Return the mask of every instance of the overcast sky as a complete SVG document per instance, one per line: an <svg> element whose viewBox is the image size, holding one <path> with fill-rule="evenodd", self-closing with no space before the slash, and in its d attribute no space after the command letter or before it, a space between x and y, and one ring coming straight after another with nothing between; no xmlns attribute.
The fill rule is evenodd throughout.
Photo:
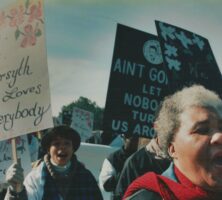
<svg viewBox="0 0 222 200"><path fill-rule="evenodd" d="M114 44L117 22L152 34L156 34L156 30L154 20L158 20L178 26L196 33L208 39L220 69L222 69L222 26L221 22L222 16L222 0L188 0L184 1L176 0L44 0L45 9L46 32L46 36L51 95L53 116L57 116L60 111L62 106L68 104L82 96L86 97L96 102L99 106L104 107L105 103ZM1 0L1 5L6 2L14 0Z"/></svg>

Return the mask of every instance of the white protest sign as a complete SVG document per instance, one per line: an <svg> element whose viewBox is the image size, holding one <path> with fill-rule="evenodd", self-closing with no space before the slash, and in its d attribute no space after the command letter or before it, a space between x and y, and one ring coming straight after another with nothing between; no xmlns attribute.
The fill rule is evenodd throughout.
<svg viewBox="0 0 222 200"><path fill-rule="evenodd" d="M72 120L71 127L75 130L80 134L81 140L82 142L86 142L84 141L91 136L92 136L93 124L93 120L94 116L93 113L90 112L79 108L74 107L73 109Z"/></svg>
<svg viewBox="0 0 222 200"><path fill-rule="evenodd" d="M48 128L53 126L50 101L49 84L47 62L45 43L45 36L43 6L43 0L18 0L5 7L0 7L0 80L0 141L28 133Z"/></svg>
<svg viewBox="0 0 222 200"><path fill-rule="evenodd" d="M0 158L0 183L4 183L5 181L5 175L6 171L12 163L13 162L12 153L11 140L0 141L0 153L1 151ZM21 160L21 164L24 170L24 175L26 176L29 171L30 173L31 169L31 165L30 154L28 144L27 136L20 136L16 138L16 143L17 155Z"/></svg>

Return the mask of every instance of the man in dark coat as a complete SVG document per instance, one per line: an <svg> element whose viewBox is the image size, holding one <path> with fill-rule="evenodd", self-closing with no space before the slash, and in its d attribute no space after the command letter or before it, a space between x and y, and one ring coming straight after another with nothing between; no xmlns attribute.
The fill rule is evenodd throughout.
<svg viewBox="0 0 222 200"><path fill-rule="evenodd" d="M157 142L157 138L152 139L145 147L144 147L130 156L126 161L123 168L118 181L114 194L114 200L121 200L127 188L133 180L134 180L138 177L150 171L160 174L167 169L170 163L170 161L166 158L164 156Z"/></svg>

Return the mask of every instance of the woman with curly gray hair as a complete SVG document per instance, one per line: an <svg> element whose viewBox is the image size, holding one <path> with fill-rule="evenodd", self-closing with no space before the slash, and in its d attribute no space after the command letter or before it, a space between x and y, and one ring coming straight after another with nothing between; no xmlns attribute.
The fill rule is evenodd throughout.
<svg viewBox="0 0 222 200"><path fill-rule="evenodd" d="M128 188L123 199L143 199L156 200L160 199L169 200L189 200L204 199L217 200L221 199L222 191L222 101L217 94L199 85L195 85L187 87L164 99L154 126L158 136L158 141L160 146L166 155L172 160L172 164L161 176L154 173L148 173L134 181Z"/></svg>

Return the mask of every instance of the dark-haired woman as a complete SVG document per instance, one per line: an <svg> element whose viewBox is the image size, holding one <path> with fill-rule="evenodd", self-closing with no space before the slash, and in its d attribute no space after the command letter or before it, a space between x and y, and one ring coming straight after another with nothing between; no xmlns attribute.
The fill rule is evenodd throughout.
<svg viewBox="0 0 222 200"><path fill-rule="evenodd" d="M64 126L59 126L51 129L42 139L42 148L47 152L42 160L39 161L25 179L23 185L23 171L20 165L14 164L9 168L6 174L6 179L9 184L9 187L6 195L5 200L55 200L77 200L81 199L88 200L103 200L102 196L96 181L91 172L84 167L77 159L74 153L76 152L80 145L80 137L78 133L70 127Z"/></svg>

